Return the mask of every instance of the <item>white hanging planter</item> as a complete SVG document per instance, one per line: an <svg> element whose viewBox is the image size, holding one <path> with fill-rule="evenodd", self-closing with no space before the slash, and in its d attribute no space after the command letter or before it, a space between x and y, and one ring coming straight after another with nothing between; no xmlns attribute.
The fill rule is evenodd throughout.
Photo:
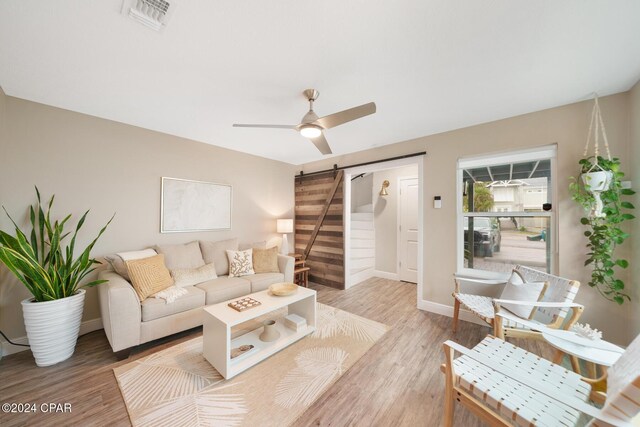
<svg viewBox="0 0 640 427"><path fill-rule="evenodd" d="M69 358L74 353L76 342L78 337L83 310L86 290L80 289L72 296L52 301L36 302L31 298L22 301L23 315L29 344L37 365L41 367L53 365Z"/></svg>
<svg viewBox="0 0 640 427"><path fill-rule="evenodd" d="M583 182L586 190L593 192L598 192L607 191L610 187L612 180L614 174L610 171L597 171L593 172L583 173L581 176Z"/></svg>

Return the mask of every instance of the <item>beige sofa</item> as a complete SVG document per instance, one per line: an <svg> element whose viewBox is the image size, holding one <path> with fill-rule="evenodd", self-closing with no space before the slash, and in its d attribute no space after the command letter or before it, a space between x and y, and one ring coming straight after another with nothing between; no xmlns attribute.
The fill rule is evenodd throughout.
<svg viewBox="0 0 640 427"><path fill-rule="evenodd" d="M163 299L148 298L141 302L138 298L131 284L112 268L99 272L99 279L109 281L98 286L100 309L105 333L114 352L119 352L144 343L202 325L203 307L267 289L272 283L293 282L294 261L292 257L278 255L278 272L256 274L239 277L228 277L228 267L226 249L238 250L237 238L220 242L198 242L202 259L193 260L199 255L194 252L194 242L189 243L191 252L186 255L179 245L157 246L156 250L164 254L167 267L190 268L185 265L197 265L201 260L207 263L214 262L218 278L184 288L189 292L168 305Z"/></svg>

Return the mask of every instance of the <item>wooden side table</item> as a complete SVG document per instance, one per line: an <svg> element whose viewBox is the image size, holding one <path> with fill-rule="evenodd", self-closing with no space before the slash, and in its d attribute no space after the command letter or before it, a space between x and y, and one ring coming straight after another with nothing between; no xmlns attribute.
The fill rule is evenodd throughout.
<svg viewBox="0 0 640 427"><path fill-rule="evenodd" d="M305 266L305 261L302 257L302 254L291 253L288 255L294 257L295 261L294 274L294 283L300 286L308 287L308 279L310 268Z"/></svg>

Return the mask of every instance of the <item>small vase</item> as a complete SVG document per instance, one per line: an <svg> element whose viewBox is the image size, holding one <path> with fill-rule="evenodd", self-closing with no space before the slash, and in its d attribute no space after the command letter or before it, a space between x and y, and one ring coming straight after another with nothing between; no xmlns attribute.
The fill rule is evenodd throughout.
<svg viewBox="0 0 640 427"><path fill-rule="evenodd" d="M277 340L280 336L280 334L276 328L274 320L268 320L263 322L264 328L263 332L259 335L260 340L264 342L271 342Z"/></svg>

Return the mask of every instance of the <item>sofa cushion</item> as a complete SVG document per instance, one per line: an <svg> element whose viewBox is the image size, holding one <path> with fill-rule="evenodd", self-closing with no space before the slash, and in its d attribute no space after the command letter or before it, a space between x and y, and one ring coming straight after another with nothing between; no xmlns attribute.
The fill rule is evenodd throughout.
<svg viewBox="0 0 640 427"><path fill-rule="evenodd" d="M255 274L264 273L279 273L278 258L278 247L273 247L269 249L261 249L253 248L253 264Z"/></svg>
<svg viewBox="0 0 640 427"><path fill-rule="evenodd" d="M184 269L191 269L200 267L205 265L198 241L194 241L186 244L166 245L158 245L154 247L156 251L165 255L165 264L169 270Z"/></svg>
<svg viewBox="0 0 640 427"><path fill-rule="evenodd" d="M140 301L144 300L149 296L169 287L173 285L174 281L165 265L163 253L151 257L126 261L127 268L130 276L132 285Z"/></svg>
<svg viewBox="0 0 640 427"><path fill-rule="evenodd" d="M206 292L206 305L214 304L246 295L251 293L251 285L249 281L244 278L239 278L235 277L231 278L227 276L220 276L217 278L194 286Z"/></svg>
<svg viewBox="0 0 640 427"><path fill-rule="evenodd" d="M216 267L216 272L218 276L223 276L228 274L229 270L229 265L226 250L238 250L238 238L230 239L216 242L206 241L199 241L203 258L207 264L214 263Z"/></svg>
<svg viewBox="0 0 640 427"><path fill-rule="evenodd" d="M105 258L110 265L111 265L112 269L126 280L131 282L126 264L126 261L151 257L157 255L157 252L153 249L149 249L125 252L108 255L105 256Z"/></svg>
<svg viewBox="0 0 640 427"><path fill-rule="evenodd" d="M152 298L148 298L141 303L142 319L143 322L152 320L182 312L199 307L203 307L205 304L205 292L202 290L195 287L187 287L189 288L184 288L188 293L179 297L175 301L168 305L163 299Z"/></svg>
<svg viewBox="0 0 640 427"><path fill-rule="evenodd" d="M272 284L276 283L280 283L284 281L284 273L261 273L248 276L244 276L243 278L249 280L251 283L251 291L252 293L261 291L266 289Z"/></svg>

